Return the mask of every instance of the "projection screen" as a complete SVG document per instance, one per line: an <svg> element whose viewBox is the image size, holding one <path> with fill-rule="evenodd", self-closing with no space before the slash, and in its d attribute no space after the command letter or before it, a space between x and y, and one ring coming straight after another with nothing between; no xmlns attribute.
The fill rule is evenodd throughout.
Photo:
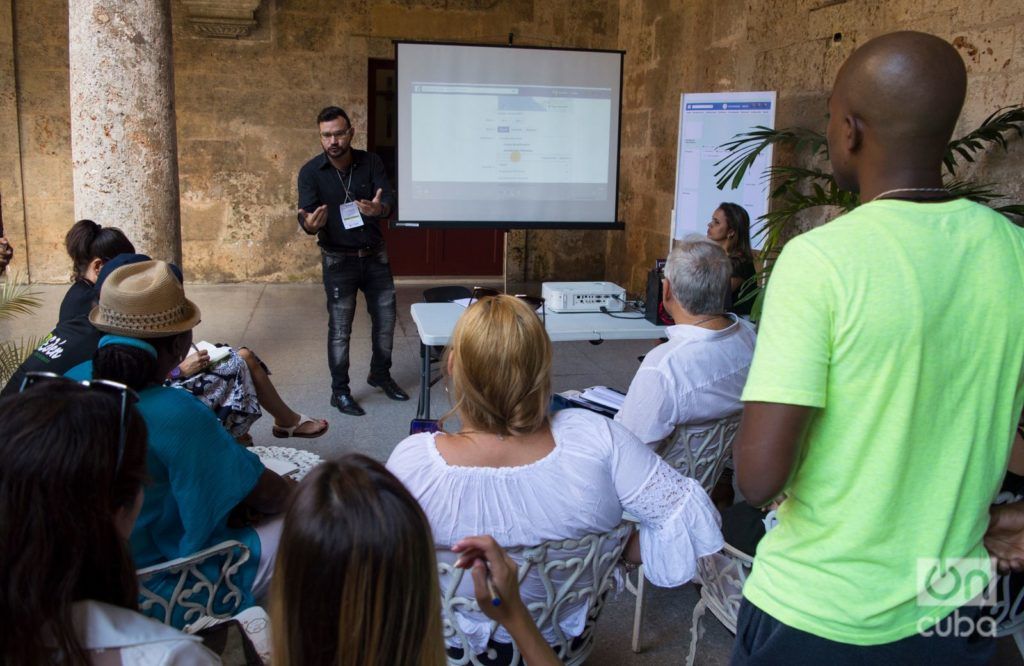
<svg viewBox="0 0 1024 666"><path fill-rule="evenodd" d="M398 135L398 226L518 228L618 228L617 199L623 52L405 42L397 42Z"/></svg>

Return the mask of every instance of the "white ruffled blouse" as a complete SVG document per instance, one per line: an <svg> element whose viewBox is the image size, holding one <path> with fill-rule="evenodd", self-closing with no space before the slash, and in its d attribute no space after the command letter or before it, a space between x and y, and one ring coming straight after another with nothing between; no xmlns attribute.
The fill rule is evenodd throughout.
<svg viewBox="0 0 1024 666"><path fill-rule="evenodd" d="M570 409L557 412L551 421L555 448L546 457L527 465L512 467L469 467L449 465L439 453L432 433L422 433L405 438L395 449L386 465L418 500L430 521L440 561L454 562L450 546L466 536L491 534L502 547L534 546L549 540L575 539L591 533L608 532L622 522L624 510L639 520L641 553L646 577L655 585L671 588L694 578L697 559L721 549L720 516L700 484L676 472L621 425L587 410ZM480 613L460 615L458 623L478 655L485 649L491 622ZM558 623L566 636L581 635L589 608L583 602L565 606ZM525 604L544 601L544 590L538 578L526 578L520 588ZM458 595L473 598L471 576L464 576ZM498 642L511 642L510 636L502 628L494 635ZM541 626L547 640L554 641L554 631Z"/></svg>

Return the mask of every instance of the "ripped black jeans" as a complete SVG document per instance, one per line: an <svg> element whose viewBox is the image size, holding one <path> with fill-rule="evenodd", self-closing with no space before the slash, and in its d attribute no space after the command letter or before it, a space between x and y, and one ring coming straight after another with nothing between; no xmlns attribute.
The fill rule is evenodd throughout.
<svg viewBox="0 0 1024 666"><path fill-rule="evenodd" d="M333 393L349 393L349 352L352 324L355 313L357 290L363 291L372 325L372 355L368 378L374 381L389 379L392 362L393 337L396 319L396 300L394 283L385 250L365 258L321 250L323 276L329 321L327 346Z"/></svg>

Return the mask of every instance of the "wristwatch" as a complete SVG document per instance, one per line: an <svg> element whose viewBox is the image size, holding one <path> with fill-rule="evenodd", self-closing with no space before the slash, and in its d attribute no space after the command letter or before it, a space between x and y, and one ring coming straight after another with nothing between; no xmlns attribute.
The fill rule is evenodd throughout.
<svg viewBox="0 0 1024 666"><path fill-rule="evenodd" d="M181 378L183 374L182 370L181 370L180 366L175 366L168 375L168 378L172 380L177 380Z"/></svg>

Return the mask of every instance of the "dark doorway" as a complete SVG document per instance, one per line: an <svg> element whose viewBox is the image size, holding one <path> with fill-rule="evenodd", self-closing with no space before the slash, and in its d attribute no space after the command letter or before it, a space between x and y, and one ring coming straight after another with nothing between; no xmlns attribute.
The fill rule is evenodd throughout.
<svg viewBox="0 0 1024 666"><path fill-rule="evenodd" d="M503 231L497 230L391 229L382 224L393 274L397 276L455 276L459 275L490 276L501 275L503 268ZM386 59L370 59L368 77L367 149L378 154L382 158L392 183L397 185L397 103L395 61Z"/></svg>

